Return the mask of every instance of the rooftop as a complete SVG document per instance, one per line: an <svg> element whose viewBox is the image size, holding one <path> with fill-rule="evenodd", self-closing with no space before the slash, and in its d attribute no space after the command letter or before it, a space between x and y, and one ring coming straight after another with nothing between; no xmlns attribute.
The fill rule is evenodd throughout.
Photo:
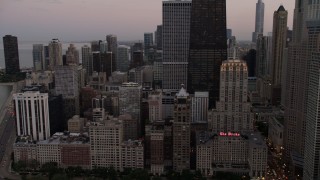
<svg viewBox="0 0 320 180"><path fill-rule="evenodd" d="M185 97L189 96L189 92L188 94L186 90L184 87L184 86L183 84L180 90L176 95L176 96L181 97Z"/></svg>

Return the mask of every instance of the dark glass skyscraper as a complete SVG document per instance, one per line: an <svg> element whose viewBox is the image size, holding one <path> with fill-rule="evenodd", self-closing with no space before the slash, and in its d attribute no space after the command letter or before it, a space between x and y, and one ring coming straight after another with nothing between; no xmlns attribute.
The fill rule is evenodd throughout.
<svg viewBox="0 0 320 180"><path fill-rule="evenodd" d="M227 59L226 17L226 0L192 0L190 32L190 46L188 64L188 92L193 93L196 91L209 91L209 108L215 107L216 102L219 98L219 90L220 68L222 61Z"/></svg>
<svg viewBox="0 0 320 180"><path fill-rule="evenodd" d="M3 37L3 43L5 60L5 64L6 74L12 74L20 72L19 57L18 48L18 44L17 37L9 35L7 35Z"/></svg>

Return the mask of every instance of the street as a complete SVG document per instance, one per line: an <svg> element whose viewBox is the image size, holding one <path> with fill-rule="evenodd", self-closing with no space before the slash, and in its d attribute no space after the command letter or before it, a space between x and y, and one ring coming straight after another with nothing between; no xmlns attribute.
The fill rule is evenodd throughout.
<svg viewBox="0 0 320 180"><path fill-rule="evenodd" d="M15 141L16 137L15 124L15 119L13 105L12 98L12 94L16 92L17 86L17 84L13 84L13 89L10 96L9 96L7 101L2 108L0 115L1 119L0 120L0 180L5 179L3 178L14 179L20 179L19 175L12 174L10 171L11 167L11 156L13 145Z"/></svg>

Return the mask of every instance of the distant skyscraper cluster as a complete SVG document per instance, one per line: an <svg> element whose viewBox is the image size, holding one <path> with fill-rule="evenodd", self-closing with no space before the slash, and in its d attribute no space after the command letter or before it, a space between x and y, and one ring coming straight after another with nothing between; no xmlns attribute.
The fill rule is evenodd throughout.
<svg viewBox="0 0 320 180"><path fill-rule="evenodd" d="M21 93L14 94L14 101L18 139L13 147L15 162L36 160L41 165L55 161L61 169L76 166L86 169L92 169L102 167L112 167L119 172L129 169L145 169L157 177L173 170L177 174L187 172L184 170L197 170L202 176L209 177L232 173L240 178L264 179L279 178L274 172L279 172L281 178L295 179L303 175L304 179L319 179L319 162L320 140L318 124L320 55L318 51L320 28L319 1L296 1L293 32L289 31L287 26L288 12L282 5L274 12L272 33L264 34L264 2L259 0L256 5L255 30L252 34L252 42L238 42L231 29L227 29L226 8L226 0L171 0L162 2L162 24L156 26L155 32L149 30L141 33L142 41L132 42L118 42L118 37L113 34L106 35L103 40L95 40L81 47L81 54L74 44L70 44L64 55L60 39L53 39L47 45L33 44L34 70L26 74L26 84ZM20 71L17 38L9 35L4 37L6 73L13 74ZM282 152L285 164L278 160Z"/></svg>

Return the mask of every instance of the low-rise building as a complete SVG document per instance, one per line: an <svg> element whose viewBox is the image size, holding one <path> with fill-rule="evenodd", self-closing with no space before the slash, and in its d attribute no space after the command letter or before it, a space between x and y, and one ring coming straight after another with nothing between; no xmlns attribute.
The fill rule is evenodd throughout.
<svg viewBox="0 0 320 180"><path fill-rule="evenodd" d="M37 159L41 165L50 162L56 162L59 167L66 168L70 166L79 166L85 169L91 168L90 153L90 148L89 139L87 135L78 133L72 133L67 132L63 133L55 133L50 139L43 141L39 141L37 144Z"/></svg>
<svg viewBox="0 0 320 180"><path fill-rule="evenodd" d="M203 175L207 176L211 176L217 172L228 172L235 173L241 175L248 175L252 178L261 177L265 177L266 173L267 161L267 147L260 135L261 134L253 133L242 134L230 132L221 132L217 134L206 132L200 132L197 136L197 159L196 157L197 170L200 170Z"/></svg>
<svg viewBox="0 0 320 180"><path fill-rule="evenodd" d="M144 167L144 147L141 140L127 140L129 141L124 141L121 145L121 154L122 168L131 168L133 169L138 168L143 169Z"/></svg>
<svg viewBox="0 0 320 180"><path fill-rule="evenodd" d="M20 136L17 141L13 146L14 158L14 162L23 161L27 163L27 164L33 160L37 160L37 147L36 143L33 143L30 136Z"/></svg>

